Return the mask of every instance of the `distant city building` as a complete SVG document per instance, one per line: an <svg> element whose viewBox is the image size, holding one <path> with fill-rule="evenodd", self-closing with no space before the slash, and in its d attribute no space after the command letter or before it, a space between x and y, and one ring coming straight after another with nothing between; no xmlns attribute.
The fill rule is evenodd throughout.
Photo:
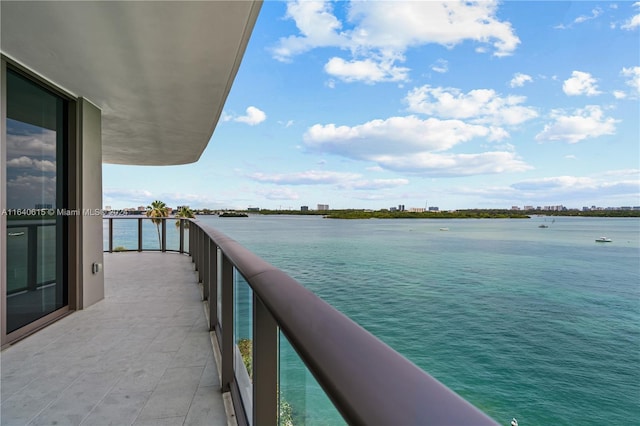
<svg viewBox="0 0 640 426"><path fill-rule="evenodd" d="M429 208L428 206L428 211L433 212L437 212L439 211L439 207L435 206L430 206Z"/></svg>
<svg viewBox="0 0 640 426"><path fill-rule="evenodd" d="M52 209L53 207L53 205L48 203L37 203L39 204L35 204L35 209Z"/></svg>
<svg viewBox="0 0 640 426"><path fill-rule="evenodd" d="M301 206L300 209L302 211L309 211L309 207L307 206Z"/></svg>
<svg viewBox="0 0 640 426"><path fill-rule="evenodd" d="M420 213L425 212L426 209L422 207L413 207L409 209L409 212L416 213Z"/></svg>
<svg viewBox="0 0 640 426"><path fill-rule="evenodd" d="M399 205L398 207L398 211L405 211L405 205Z"/></svg>
<svg viewBox="0 0 640 426"><path fill-rule="evenodd" d="M525 205L524 208L524 210L534 210L534 207L530 205Z"/></svg>
<svg viewBox="0 0 640 426"><path fill-rule="evenodd" d="M317 204L317 210L320 211L324 211L329 210L329 205L327 204Z"/></svg>
<svg viewBox="0 0 640 426"><path fill-rule="evenodd" d="M112 209L113 208L109 205L108 205L104 207L104 210L107 211L111 211Z"/></svg>
<svg viewBox="0 0 640 426"><path fill-rule="evenodd" d="M391 207L390 206L389 211L394 212L398 211L398 208L396 207Z"/></svg>
<svg viewBox="0 0 640 426"><path fill-rule="evenodd" d="M511 210L520 210L520 207L518 206L513 206L512 205Z"/></svg>
<svg viewBox="0 0 640 426"><path fill-rule="evenodd" d="M259 212L260 210L260 208L258 207L248 207L248 209L247 210L251 212Z"/></svg>
<svg viewBox="0 0 640 426"><path fill-rule="evenodd" d="M144 211L146 210L145 206L138 206L137 209L139 211Z"/></svg>

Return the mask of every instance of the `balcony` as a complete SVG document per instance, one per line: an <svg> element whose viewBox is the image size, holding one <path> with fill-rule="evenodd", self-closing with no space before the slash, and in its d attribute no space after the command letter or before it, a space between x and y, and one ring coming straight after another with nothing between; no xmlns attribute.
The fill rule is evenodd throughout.
<svg viewBox="0 0 640 426"><path fill-rule="evenodd" d="M74 313L2 352L2 424L119 424L225 424L228 420L242 424L262 425L291 424L336 424L336 420L352 424L453 425L457 424L496 425L494 421L278 269L263 261L233 240L200 222L182 220L175 227L173 218L160 221L156 228L148 218L106 218L105 229L105 299L85 310ZM302 366L302 376L310 376L330 408L320 414L285 398L287 384L282 375L292 361ZM121 245L125 227L131 238Z"/></svg>
<svg viewBox="0 0 640 426"><path fill-rule="evenodd" d="M43 424L82 425L227 425L227 420L208 325L191 259L184 255L153 253L116 253L105 255L105 300L70 315L3 351L0 359L2 368L1 389L2 400L0 421L2 425L38 425Z"/></svg>

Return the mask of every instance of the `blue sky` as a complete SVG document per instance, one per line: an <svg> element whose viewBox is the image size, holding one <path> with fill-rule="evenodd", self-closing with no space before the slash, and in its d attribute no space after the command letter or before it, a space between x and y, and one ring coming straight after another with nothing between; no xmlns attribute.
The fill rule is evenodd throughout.
<svg viewBox="0 0 640 426"><path fill-rule="evenodd" d="M159 199L171 206L187 204L195 208L298 208L328 203L331 208L386 208L400 204L410 207L438 206L442 209L561 205L570 206L640 206L640 2L492 2L417 1L291 2L265 1L217 129L198 163L183 166L149 167L103 165L104 204L114 208L135 207Z"/></svg>

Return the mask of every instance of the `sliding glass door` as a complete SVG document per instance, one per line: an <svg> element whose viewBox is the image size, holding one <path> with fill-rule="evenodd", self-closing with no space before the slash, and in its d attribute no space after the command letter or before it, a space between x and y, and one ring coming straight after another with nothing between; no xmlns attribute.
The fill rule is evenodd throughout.
<svg viewBox="0 0 640 426"><path fill-rule="evenodd" d="M15 71L7 68L6 77L6 214L7 218L6 253L6 312L6 333L10 334L68 305L68 287L65 272L67 243L65 215L60 214L67 205L65 186L66 181L65 162L68 141L67 116L68 106L66 100Z"/></svg>

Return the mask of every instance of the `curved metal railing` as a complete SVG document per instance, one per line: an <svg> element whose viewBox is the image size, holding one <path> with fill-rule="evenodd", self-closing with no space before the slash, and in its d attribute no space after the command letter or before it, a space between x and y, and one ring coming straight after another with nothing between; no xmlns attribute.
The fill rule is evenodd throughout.
<svg viewBox="0 0 640 426"><path fill-rule="evenodd" d="M203 286L204 299L208 299L210 328L216 335L221 355L221 374L222 390L231 392L239 424L278 425L278 331L282 332L347 423L357 425L492 425L498 424L461 397L429 375L394 350L282 271L261 259L234 240L205 224L194 220L189 223L188 252L191 256ZM234 338L234 271L242 276L252 290L253 361L251 401L247 401L238 388L240 372L236 362L237 348ZM181 231L181 248L184 235ZM182 222L179 229L185 230Z"/></svg>

